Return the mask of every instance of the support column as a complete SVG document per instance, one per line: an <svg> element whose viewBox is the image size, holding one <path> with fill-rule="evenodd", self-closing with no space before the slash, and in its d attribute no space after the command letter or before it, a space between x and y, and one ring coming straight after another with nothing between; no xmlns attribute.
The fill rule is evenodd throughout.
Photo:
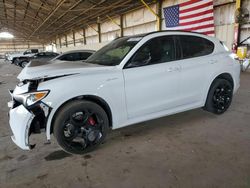
<svg viewBox="0 0 250 188"><path fill-rule="evenodd" d="M86 37L85 28L83 28L83 40L85 46L86 44Z"/></svg>
<svg viewBox="0 0 250 188"><path fill-rule="evenodd" d="M68 46L67 35L65 33L65 44L67 48Z"/></svg>
<svg viewBox="0 0 250 188"><path fill-rule="evenodd" d="M73 42L74 46L76 46L75 37L75 32L76 31L72 30L73 36Z"/></svg>
<svg viewBox="0 0 250 188"><path fill-rule="evenodd" d="M144 5L150 12L156 16L156 21L157 25L156 23L157 27L157 31L160 31L161 27L160 29L161 25L160 21L161 23L161 17L147 4L144 0L141 0L142 4L144 4Z"/></svg>
<svg viewBox="0 0 250 188"><path fill-rule="evenodd" d="M162 29L162 0L158 0L158 2L156 6L157 8L156 7L158 17L157 22L158 26L157 26L159 31L163 30Z"/></svg>
<svg viewBox="0 0 250 188"><path fill-rule="evenodd" d="M239 41L240 37L240 24L239 23L235 23L234 28L234 42L235 46L238 46ZM240 0L236 0L236 9L235 10L237 10L239 8L241 8L242 1Z"/></svg>
<svg viewBox="0 0 250 188"><path fill-rule="evenodd" d="M101 24L99 23L97 23L98 29L98 40L100 44L101 42Z"/></svg>
<svg viewBox="0 0 250 188"><path fill-rule="evenodd" d="M59 36L59 41L60 49L62 47L61 38L61 36Z"/></svg>
<svg viewBox="0 0 250 188"><path fill-rule="evenodd" d="M123 37L124 36L123 23L123 15L120 15L120 37Z"/></svg>

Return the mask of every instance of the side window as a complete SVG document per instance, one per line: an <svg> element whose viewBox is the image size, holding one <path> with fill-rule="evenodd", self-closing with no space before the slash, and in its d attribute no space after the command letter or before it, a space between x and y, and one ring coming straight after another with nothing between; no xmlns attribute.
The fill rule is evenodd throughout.
<svg viewBox="0 0 250 188"><path fill-rule="evenodd" d="M165 36L163 37L159 37L152 39L144 44L135 54L131 59L126 67L135 67L149 65L168 62L175 60L175 50L174 37L172 36Z"/></svg>
<svg viewBox="0 0 250 188"><path fill-rule="evenodd" d="M91 57L92 53L84 52L80 52L80 60L86 60L90 55Z"/></svg>
<svg viewBox="0 0 250 188"><path fill-rule="evenodd" d="M66 54L60 57L59 59L65 61L75 61L79 60L79 53L68 53L70 54Z"/></svg>
<svg viewBox="0 0 250 188"><path fill-rule="evenodd" d="M36 54L37 57L42 57L46 54L43 52Z"/></svg>
<svg viewBox="0 0 250 188"><path fill-rule="evenodd" d="M210 41L206 39L200 37L192 36L181 36L183 35L179 36L180 40L180 44L182 49L182 53L183 59L197 57L207 55L212 53L214 49L214 44Z"/></svg>

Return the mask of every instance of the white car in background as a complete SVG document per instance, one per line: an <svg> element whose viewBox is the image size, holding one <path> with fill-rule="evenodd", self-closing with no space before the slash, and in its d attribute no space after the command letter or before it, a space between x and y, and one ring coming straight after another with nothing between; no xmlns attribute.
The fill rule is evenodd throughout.
<svg viewBox="0 0 250 188"><path fill-rule="evenodd" d="M10 54L8 54L7 59L7 60L12 61L10 62L15 64L18 62L15 62L19 60L17 59L22 56L23 57L31 57L35 55L35 54L39 52L39 50L37 49L29 49L23 52L17 52Z"/></svg>
<svg viewBox="0 0 250 188"><path fill-rule="evenodd" d="M222 114L229 108L234 94L240 86L240 65L234 59L232 54L228 52L218 39L195 33L174 31L166 31L162 32L156 32L140 35L118 38L98 51L84 62L50 64L50 65L24 68L18 77L21 81L11 93L12 99L10 103L9 121L13 134L12 139L21 149L30 150L33 146L29 141L29 134L36 133L45 128L48 141L53 133L59 145L67 152L81 154L90 151L103 142L109 128L114 129L164 116L202 107L207 111L217 114Z"/></svg>
<svg viewBox="0 0 250 188"><path fill-rule="evenodd" d="M85 60L93 54L96 52L93 50L71 50L73 51L68 51L61 54L49 61L55 63L57 62L72 61L80 61Z"/></svg>

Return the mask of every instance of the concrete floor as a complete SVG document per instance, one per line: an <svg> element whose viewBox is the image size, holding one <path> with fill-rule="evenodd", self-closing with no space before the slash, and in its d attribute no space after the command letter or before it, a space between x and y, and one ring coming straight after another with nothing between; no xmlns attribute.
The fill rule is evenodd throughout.
<svg viewBox="0 0 250 188"><path fill-rule="evenodd" d="M51 145L44 145L45 135L36 135L37 147L31 151L22 151L13 144L10 138L11 132L9 128L7 115L8 109L6 104L10 99L7 89L12 89L17 82L16 76L21 69L15 66L1 62L0 67L0 150L0 187L6 188L11 187L31 187L62 188L67 187L80 188L150 188L177 188L181 187L188 188L237 188L250 187L250 72L241 75L241 86L233 101L231 108L223 115L217 116L199 109L171 116L150 121L111 132L106 142L94 152L81 156L72 156L61 151L53 138Z"/></svg>

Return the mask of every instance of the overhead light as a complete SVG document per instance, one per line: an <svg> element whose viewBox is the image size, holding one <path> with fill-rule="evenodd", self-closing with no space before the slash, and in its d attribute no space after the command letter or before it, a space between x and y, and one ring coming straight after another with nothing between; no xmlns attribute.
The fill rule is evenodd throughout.
<svg viewBox="0 0 250 188"><path fill-rule="evenodd" d="M7 32L0 32L0 38L11 39L15 37L11 34L12 33Z"/></svg>

